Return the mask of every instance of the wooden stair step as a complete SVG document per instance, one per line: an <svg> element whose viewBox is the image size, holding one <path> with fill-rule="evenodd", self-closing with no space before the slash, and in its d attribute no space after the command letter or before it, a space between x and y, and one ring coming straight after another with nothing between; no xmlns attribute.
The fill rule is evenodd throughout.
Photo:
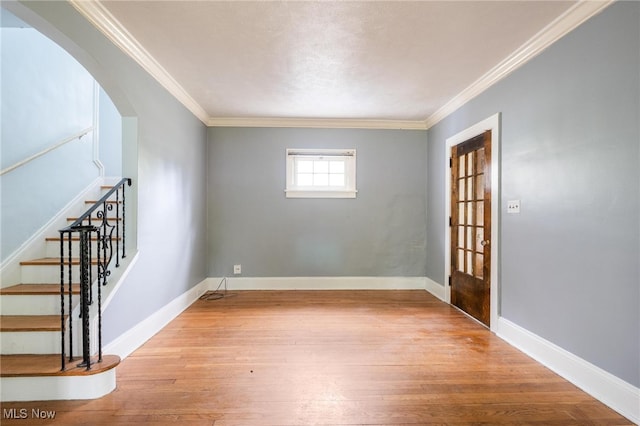
<svg viewBox="0 0 640 426"><path fill-rule="evenodd" d="M60 237L59 236L57 237L47 237L46 236L45 241L49 242L60 241ZM80 237L72 237L71 240L74 241L80 241ZM91 241L97 241L97 237L95 236L90 237ZM115 241L115 240L119 240L122 238L113 236L115 237L111 238ZM68 241L67 237L66 239L65 237L65 241Z"/></svg>
<svg viewBox="0 0 640 426"><path fill-rule="evenodd" d="M117 366L121 361L119 356L115 355L104 355L101 363L96 362L91 365L91 369L87 371L85 367L76 367L82 361L81 357L77 357L71 362L67 361L67 366L64 372L60 370L61 364L61 354L47 354L45 355L0 355L0 377L65 376L85 376L98 374L109 370ZM93 359L97 362L97 357Z"/></svg>
<svg viewBox="0 0 640 426"><path fill-rule="evenodd" d="M60 284L42 284L19 284L1 289L0 290L0 295L60 295ZM80 294L80 284L72 284L72 294ZM69 294L68 284L65 284L65 293Z"/></svg>
<svg viewBox="0 0 640 426"><path fill-rule="evenodd" d="M120 221L123 219L121 218L111 217L107 217L107 220L112 221L116 221L114 220ZM73 222L79 219L78 217L67 217L67 221ZM102 221L102 218L95 217L91 217L91 221L100 222ZM85 218L86 221L89 218Z"/></svg>
<svg viewBox="0 0 640 426"><path fill-rule="evenodd" d="M99 200L85 200L85 204L93 205L94 204L98 203ZM113 200L106 200L107 204L117 204L115 203L121 204L122 202L122 200L117 201Z"/></svg>
<svg viewBox="0 0 640 426"><path fill-rule="evenodd" d="M61 331L61 319L60 315L0 315L0 332L36 332Z"/></svg>
<svg viewBox="0 0 640 426"><path fill-rule="evenodd" d="M60 257L48 257L46 258L34 259L20 262L20 266L51 266L60 265ZM80 259L78 258L71 258L71 265L80 265ZM65 265L69 264L68 258L65 257L64 260ZM93 259L92 264L97 264L97 259Z"/></svg>

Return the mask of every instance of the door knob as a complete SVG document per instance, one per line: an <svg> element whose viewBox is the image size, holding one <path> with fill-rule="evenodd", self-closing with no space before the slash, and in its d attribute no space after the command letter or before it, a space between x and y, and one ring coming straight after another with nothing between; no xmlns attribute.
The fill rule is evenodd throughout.
<svg viewBox="0 0 640 426"><path fill-rule="evenodd" d="M480 243L483 247L489 244L491 242L488 240L482 240Z"/></svg>

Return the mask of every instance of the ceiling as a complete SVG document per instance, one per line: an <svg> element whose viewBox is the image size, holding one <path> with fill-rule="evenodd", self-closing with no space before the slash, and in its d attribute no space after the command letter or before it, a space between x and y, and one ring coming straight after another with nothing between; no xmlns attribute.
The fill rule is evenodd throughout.
<svg viewBox="0 0 640 426"><path fill-rule="evenodd" d="M349 127L427 128L517 67L604 7L609 2L541 1L203 1L71 1L74 7L144 67L202 121L209 125L277 126L282 125Z"/></svg>

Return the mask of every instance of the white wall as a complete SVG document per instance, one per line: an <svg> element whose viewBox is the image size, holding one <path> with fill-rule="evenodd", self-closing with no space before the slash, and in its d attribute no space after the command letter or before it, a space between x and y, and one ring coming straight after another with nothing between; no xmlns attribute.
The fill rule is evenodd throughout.
<svg viewBox="0 0 640 426"><path fill-rule="evenodd" d="M1 81L1 166L5 169L93 125L94 97L94 79L80 64L61 48L33 28L0 28L2 56ZM54 151L0 177L2 191L1 198L2 260L6 258L100 174L99 168L93 161L93 133L89 133L80 140L75 140Z"/></svg>
<svg viewBox="0 0 640 426"><path fill-rule="evenodd" d="M106 92L101 88L99 89L98 118L99 146L99 158L104 167L104 175L108 177L122 177L122 134L123 130L122 123L122 118L120 114Z"/></svg>

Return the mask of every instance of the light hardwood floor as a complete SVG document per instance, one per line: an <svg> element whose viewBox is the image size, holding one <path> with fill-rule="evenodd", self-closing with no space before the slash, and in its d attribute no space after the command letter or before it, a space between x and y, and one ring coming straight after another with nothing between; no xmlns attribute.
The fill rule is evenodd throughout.
<svg viewBox="0 0 640 426"><path fill-rule="evenodd" d="M466 316L423 291L232 292L228 298L212 301L199 300L117 367L118 390L97 401L2 403L3 414L9 408L32 410L56 411L55 420L2 420L2 425L18 424L99 425L146 424L217 425L413 425L452 424L627 425L632 423L515 349Z"/></svg>

